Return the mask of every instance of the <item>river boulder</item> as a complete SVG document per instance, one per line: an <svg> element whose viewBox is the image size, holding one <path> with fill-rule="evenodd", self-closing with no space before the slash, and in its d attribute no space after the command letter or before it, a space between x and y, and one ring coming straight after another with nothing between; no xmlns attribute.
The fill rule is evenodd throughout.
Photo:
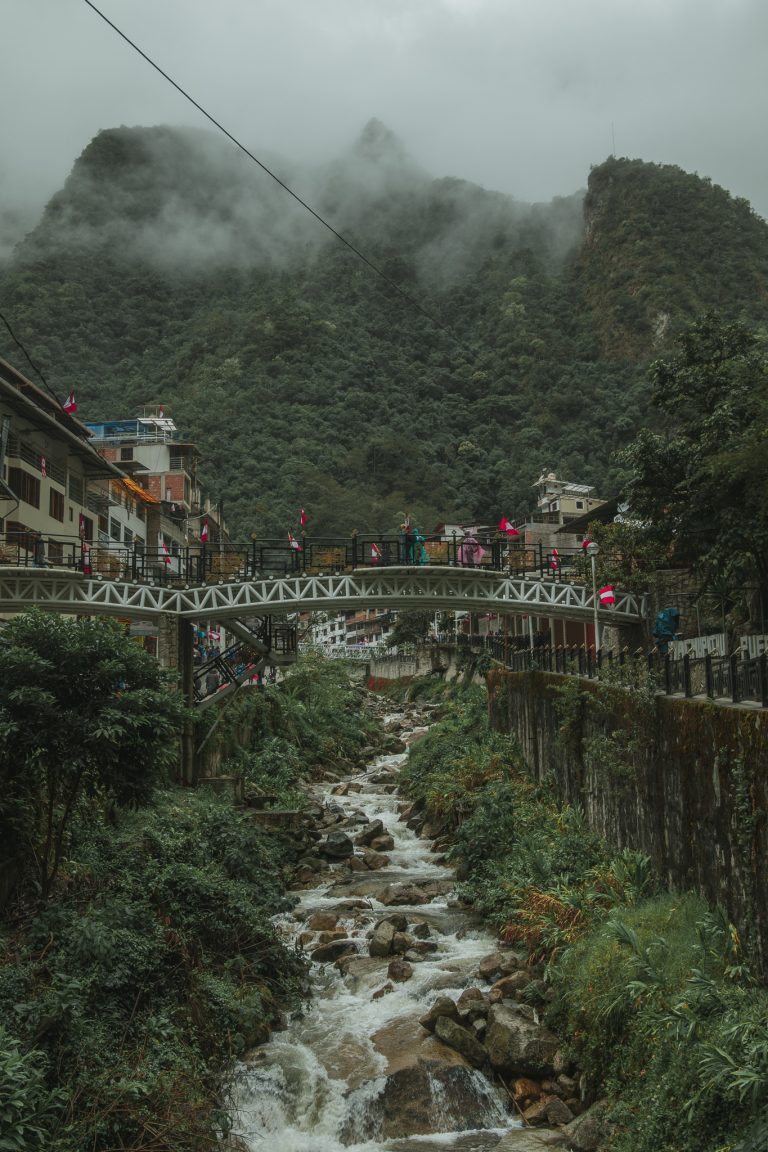
<svg viewBox="0 0 768 1152"><path fill-rule="evenodd" d="M419 1018L419 1024L430 1032L434 1032L436 1023L439 1018L444 1017L450 1018L458 1023L459 1019L458 1010L453 1000L447 996L438 996L427 1012L423 1016Z"/></svg>
<svg viewBox="0 0 768 1152"><path fill-rule="evenodd" d="M559 1043L557 1037L543 1025L535 1023L531 1010L522 1005L510 1005L506 1003L498 1003L490 1006L485 1044L492 1067L506 1076L546 1077L555 1074L554 1059Z"/></svg>
<svg viewBox="0 0 768 1152"><path fill-rule="evenodd" d="M599 1100L590 1108L570 1123L565 1130L571 1148L576 1152L595 1152L607 1138L612 1130L612 1126L606 1119L608 1100Z"/></svg>
<svg viewBox="0 0 768 1152"><path fill-rule="evenodd" d="M366 846L370 845L371 841L384 833L384 826L381 819L374 819L368 823L365 829L356 836L355 843L358 846Z"/></svg>
<svg viewBox="0 0 768 1152"><path fill-rule="evenodd" d="M441 1016L436 1019L434 1033L437 1038L457 1051L475 1068L480 1068L486 1062L487 1056L485 1048L469 1030L447 1016Z"/></svg>
<svg viewBox="0 0 768 1152"><path fill-rule="evenodd" d="M320 944L311 951L310 956L313 961L323 963L337 961L340 957L357 952L357 947L354 941L347 938L343 939L338 939Z"/></svg>
<svg viewBox="0 0 768 1152"><path fill-rule="evenodd" d="M350 837L342 831L333 831L329 832L325 840L320 846L320 850L322 854L333 859L343 859L354 855L354 845Z"/></svg>
<svg viewBox="0 0 768 1152"><path fill-rule="evenodd" d="M390 921L382 920L377 923L374 927L369 946L369 955L372 957L385 957L390 955L393 949L393 943L395 932L395 927Z"/></svg>

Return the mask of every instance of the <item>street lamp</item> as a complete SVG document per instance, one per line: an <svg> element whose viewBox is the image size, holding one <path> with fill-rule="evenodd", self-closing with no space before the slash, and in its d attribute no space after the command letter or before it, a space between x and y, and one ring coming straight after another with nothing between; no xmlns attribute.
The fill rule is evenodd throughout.
<svg viewBox="0 0 768 1152"><path fill-rule="evenodd" d="M600 550L597 542L592 541L587 544L586 552L591 561L591 566L593 597L594 633L595 652L597 653L600 649L597 590L596 585L596 558Z"/></svg>

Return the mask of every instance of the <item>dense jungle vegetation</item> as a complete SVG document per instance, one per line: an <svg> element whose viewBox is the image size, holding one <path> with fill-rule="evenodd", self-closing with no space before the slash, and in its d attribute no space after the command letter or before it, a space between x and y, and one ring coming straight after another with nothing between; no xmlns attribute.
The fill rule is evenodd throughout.
<svg viewBox="0 0 768 1152"><path fill-rule="evenodd" d="M191 1152L217 1148L226 1125L226 1079L242 1050L265 1040L287 1011L299 1009L306 994L304 959L283 945L270 918L290 906L284 892L292 845L248 819L248 811L204 787L194 791L174 785L181 704L156 662L107 621L68 621L36 612L17 617L4 628L0 644L0 1146L6 1152L107 1152L118 1148ZM373 725L339 667L304 666L280 686L249 692L227 720L240 733L226 771L242 775L246 789L270 792L278 805L302 803L301 781L317 767L358 751L375 735Z"/></svg>
<svg viewBox="0 0 768 1152"><path fill-rule="evenodd" d="M433 179L414 164L385 127L373 121L345 156L314 173L275 159L273 166L411 297L406 301L214 135L168 128L103 130L84 150L64 187L0 273L1 308L61 398L74 387L83 419L131 417L146 403L163 401L181 429L204 449L203 478L236 534L283 535L303 505L309 513L308 532L393 529L407 508L423 527L458 516L493 520L527 510L531 485L543 468L614 494L624 474L612 455L657 416L650 409L645 367L692 318L710 308L753 327L763 323L768 283L768 227L742 200L679 168L611 158L591 171L587 191L531 206L456 179ZM32 375L7 333L1 334L0 353Z"/></svg>
<svg viewBox="0 0 768 1152"><path fill-rule="evenodd" d="M604 1152L760 1152L768 1138L768 991L755 985L734 927L696 895L662 891L644 856L628 850L615 853L589 830L581 810L558 804L553 788L533 783L514 740L489 730L485 690L470 687L445 703L444 716L412 750L401 778L405 794L455 834L451 856L463 879L462 894L481 911L503 939L546 967L546 978L556 995L551 1001L535 980L530 986L529 1000L564 1041L592 1099L607 1098L610 1134ZM407 691L440 699L445 689L432 681L413 684Z"/></svg>

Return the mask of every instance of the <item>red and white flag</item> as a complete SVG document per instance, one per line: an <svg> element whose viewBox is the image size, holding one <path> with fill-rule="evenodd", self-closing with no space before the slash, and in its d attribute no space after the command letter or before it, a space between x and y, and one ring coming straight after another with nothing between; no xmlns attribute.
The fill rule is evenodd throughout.
<svg viewBox="0 0 768 1152"><path fill-rule="evenodd" d="M160 549L163 562L167 566L171 566L171 556L167 546L161 534L159 537Z"/></svg>
<svg viewBox="0 0 768 1152"><path fill-rule="evenodd" d="M289 547L294 550L298 551L302 551L301 545L299 543L289 530L288 537Z"/></svg>
<svg viewBox="0 0 768 1152"><path fill-rule="evenodd" d="M164 406L160 404L159 409L158 419L163 419L164 417Z"/></svg>
<svg viewBox="0 0 768 1152"><path fill-rule="evenodd" d="M607 585L598 590L598 595L602 606L607 607L615 605L616 601L613 586Z"/></svg>
<svg viewBox="0 0 768 1152"><path fill-rule="evenodd" d="M499 524L499 530L506 533L508 537L519 537L520 533L513 524L506 516L503 516Z"/></svg>
<svg viewBox="0 0 768 1152"><path fill-rule="evenodd" d="M201 542L207 542L209 538L209 527L208 518L205 518L202 523L200 534L200 538Z"/></svg>
<svg viewBox="0 0 768 1152"><path fill-rule="evenodd" d="M40 461L40 467L41 473L43 477L47 477L47 462L45 456L41 456Z"/></svg>
<svg viewBox="0 0 768 1152"><path fill-rule="evenodd" d="M216 642L220 641L221 637L220 632L212 629L208 633L208 638L213 641Z"/></svg>
<svg viewBox="0 0 768 1152"><path fill-rule="evenodd" d="M560 565L560 561L559 554L556 548L553 547L550 560L550 567L554 570L559 569Z"/></svg>
<svg viewBox="0 0 768 1152"><path fill-rule="evenodd" d="M77 406L73 389L71 390L66 401L63 405L63 410L68 413L75 413L77 410Z"/></svg>
<svg viewBox="0 0 768 1152"><path fill-rule="evenodd" d="M374 565L378 563L381 558L381 549L375 544L371 544L371 563Z"/></svg>
<svg viewBox="0 0 768 1152"><path fill-rule="evenodd" d="M92 573L90 551L88 546L84 539L82 540L81 549L82 569L84 575L91 575Z"/></svg>
<svg viewBox="0 0 768 1152"><path fill-rule="evenodd" d="M79 535L81 538L85 538L86 526L86 519L82 511L79 515Z"/></svg>
<svg viewBox="0 0 768 1152"><path fill-rule="evenodd" d="M589 536L585 536L581 544L581 548L583 552L586 552L589 545L592 541Z"/></svg>
<svg viewBox="0 0 768 1152"><path fill-rule="evenodd" d="M307 521L307 517L304 508L300 508L300 524L303 529L306 525Z"/></svg>

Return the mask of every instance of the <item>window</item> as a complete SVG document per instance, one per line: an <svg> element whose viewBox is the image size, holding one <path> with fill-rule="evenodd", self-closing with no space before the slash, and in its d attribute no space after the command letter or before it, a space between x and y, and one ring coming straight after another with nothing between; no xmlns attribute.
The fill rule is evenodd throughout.
<svg viewBox="0 0 768 1152"><path fill-rule="evenodd" d="M131 461L134 457L134 449L132 445L127 446L121 446L120 451L120 461Z"/></svg>
<svg viewBox="0 0 768 1152"><path fill-rule="evenodd" d="M21 468L10 467L8 471L8 482L11 489L20 500L36 508L40 508L40 481Z"/></svg>
<svg viewBox="0 0 768 1152"><path fill-rule="evenodd" d="M90 541L93 540L93 534L94 524L91 518L84 516L82 517L83 535L85 539Z"/></svg>
<svg viewBox="0 0 768 1152"><path fill-rule="evenodd" d="M578 509L583 509L584 507L584 501L582 500L576 500L575 505L577 510Z"/></svg>
<svg viewBox="0 0 768 1152"><path fill-rule="evenodd" d="M127 546L131 546L133 542L133 534L132 530L125 526L124 531L124 542Z"/></svg>
<svg viewBox="0 0 768 1152"><path fill-rule="evenodd" d="M119 521L112 517L109 524L109 531L111 539L118 542L121 540L121 525Z"/></svg>
<svg viewBox="0 0 768 1152"><path fill-rule="evenodd" d="M98 522L99 534L103 533L105 536L108 535L108 517L105 515L98 515Z"/></svg>
<svg viewBox="0 0 768 1152"><path fill-rule="evenodd" d="M64 522L65 501L64 494L51 488L49 494L49 514L52 518L61 522Z"/></svg>

